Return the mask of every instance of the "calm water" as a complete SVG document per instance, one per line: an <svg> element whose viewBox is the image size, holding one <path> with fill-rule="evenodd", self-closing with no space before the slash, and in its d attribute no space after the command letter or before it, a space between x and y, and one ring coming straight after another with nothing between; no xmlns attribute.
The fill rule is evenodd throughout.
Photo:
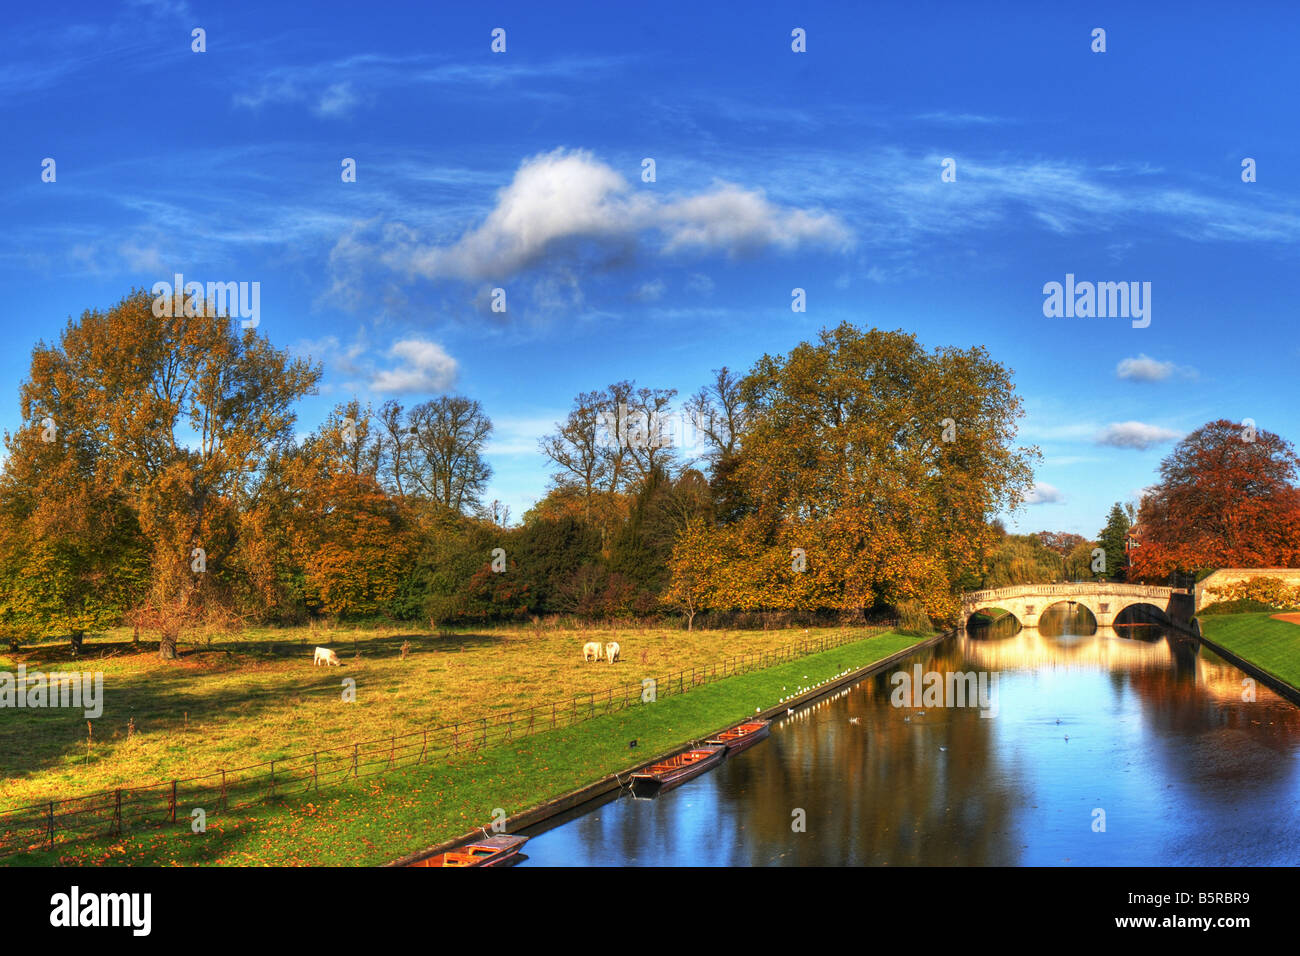
<svg viewBox="0 0 1300 956"><path fill-rule="evenodd" d="M1060 613L1037 630L1014 632L1015 622L954 638L912 656L898 670L998 672L996 717L981 718L976 707L892 707L889 672L869 679L802 713L774 722L771 738L653 801L615 798L531 838L523 865L694 865L715 866L880 865L1294 865L1300 863L1300 709L1260 686L1254 703L1242 702L1243 673L1175 633L1149 628L1091 631L1091 625ZM807 832L792 832L795 810L804 810ZM1095 809L1105 811L1105 832L1094 832Z"/></svg>

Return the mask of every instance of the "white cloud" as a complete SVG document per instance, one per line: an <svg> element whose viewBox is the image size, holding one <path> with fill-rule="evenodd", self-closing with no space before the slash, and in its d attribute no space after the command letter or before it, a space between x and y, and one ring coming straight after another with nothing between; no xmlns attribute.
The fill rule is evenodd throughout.
<svg viewBox="0 0 1300 956"><path fill-rule="evenodd" d="M1135 358L1125 358L1118 363L1116 372L1119 379L1142 382L1157 382L1166 380L1176 374L1186 378L1193 378L1196 374L1194 369L1177 366L1174 362L1157 360L1142 354Z"/></svg>
<svg viewBox="0 0 1300 956"><path fill-rule="evenodd" d="M320 96L314 110L319 115L323 117L335 117L347 115L361 98L353 91L351 84L344 82L331 84Z"/></svg>
<svg viewBox="0 0 1300 956"><path fill-rule="evenodd" d="M525 160L481 223L450 244L420 244L408 229L385 228L379 257L389 267L429 278L456 278L471 281L504 280L564 252L583 240L600 240L600 253L615 262L638 248L662 254L684 251L738 254L774 247L788 252L806 244L849 245L851 232L830 214L782 206L767 199L762 192L722 181L697 195L662 199L652 192L632 189L624 176L586 151L560 149Z"/></svg>
<svg viewBox="0 0 1300 956"><path fill-rule="evenodd" d="M1045 482L1036 482L1026 499L1026 504L1031 505L1064 503L1064 495L1059 489Z"/></svg>
<svg viewBox="0 0 1300 956"><path fill-rule="evenodd" d="M442 392L454 384L458 371L458 364L441 346L431 341L411 338L398 341L392 345L388 352L389 357L402 360L398 366L377 372L372 379L370 385L375 392L386 393Z"/></svg>
<svg viewBox="0 0 1300 956"><path fill-rule="evenodd" d="M662 298L666 291L666 285L660 278L640 284L633 293L633 297L639 301L646 302L653 302Z"/></svg>
<svg viewBox="0 0 1300 956"><path fill-rule="evenodd" d="M1180 437L1181 433L1157 426L1135 421L1110 424L1096 435L1095 440L1098 444L1121 448L1144 450Z"/></svg>

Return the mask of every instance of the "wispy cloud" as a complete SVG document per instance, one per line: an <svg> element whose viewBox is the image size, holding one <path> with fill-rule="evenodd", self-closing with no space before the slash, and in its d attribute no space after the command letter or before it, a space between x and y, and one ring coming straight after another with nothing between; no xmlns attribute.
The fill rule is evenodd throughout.
<svg viewBox="0 0 1300 956"><path fill-rule="evenodd" d="M1113 447L1145 450L1181 437L1181 433L1170 429L1137 421L1129 421L1109 425L1097 434L1095 440L1097 444Z"/></svg>
<svg viewBox="0 0 1300 956"><path fill-rule="evenodd" d="M1140 353L1137 357L1125 358L1118 363L1116 370L1117 377L1123 380L1152 383L1164 381L1176 375L1185 378L1195 378L1196 370L1189 367L1181 367L1171 361L1160 361Z"/></svg>
<svg viewBox="0 0 1300 956"><path fill-rule="evenodd" d="M510 88L514 96L547 100L563 95L554 88L547 88L540 82L588 79L626 63L625 57L565 57L537 63L504 62L504 57L488 62L456 62L434 54L398 55L367 53L307 63L280 65L260 72L258 80L237 90L231 97L235 106L256 111L272 105L306 104L317 116L332 118L349 116L354 107L377 100L384 91L415 86L436 86L461 95L475 92L498 96L503 88Z"/></svg>
<svg viewBox="0 0 1300 956"><path fill-rule="evenodd" d="M1017 121L1008 118L981 114L941 111L936 111L916 115L915 119L919 121L953 127L1009 125Z"/></svg>

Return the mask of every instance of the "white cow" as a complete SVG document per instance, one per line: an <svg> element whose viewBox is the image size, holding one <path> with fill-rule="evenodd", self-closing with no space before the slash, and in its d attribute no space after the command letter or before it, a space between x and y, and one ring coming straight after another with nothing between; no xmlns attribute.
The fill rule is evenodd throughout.
<svg viewBox="0 0 1300 956"><path fill-rule="evenodd" d="M606 659L611 663L619 660L620 646L617 642L610 642L605 645Z"/></svg>
<svg viewBox="0 0 1300 956"><path fill-rule="evenodd" d="M602 659L602 645L598 642L589 642L583 645L583 652L584 662L589 660L598 661Z"/></svg>
<svg viewBox="0 0 1300 956"><path fill-rule="evenodd" d="M331 665L342 666L339 658L334 650L317 646L315 649L313 664L315 666L323 663L327 666Z"/></svg>

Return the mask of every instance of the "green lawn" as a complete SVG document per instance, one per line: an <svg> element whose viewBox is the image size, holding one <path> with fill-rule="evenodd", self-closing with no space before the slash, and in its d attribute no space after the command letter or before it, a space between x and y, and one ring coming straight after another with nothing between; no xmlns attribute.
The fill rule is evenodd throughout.
<svg viewBox="0 0 1300 956"><path fill-rule="evenodd" d="M497 807L512 815L638 763L772 705L801 687L824 682L846 671L863 667L923 640L889 632L760 671L728 678L670 697L448 761L409 767L309 794L291 796L247 810L209 814L206 834L193 834L187 825L135 831L121 840L109 839L6 857L3 862L12 865L376 865L489 824ZM192 808L186 805L177 816L187 816Z"/></svg>
<svg viewBox="0 0 1300 956"><path fill-rule="evenodd" d="M1200 617L1202 633L1209 639L1256 665L1294 687L1300 688L1300 625L1272 618L1269 612Z"/></svg>

